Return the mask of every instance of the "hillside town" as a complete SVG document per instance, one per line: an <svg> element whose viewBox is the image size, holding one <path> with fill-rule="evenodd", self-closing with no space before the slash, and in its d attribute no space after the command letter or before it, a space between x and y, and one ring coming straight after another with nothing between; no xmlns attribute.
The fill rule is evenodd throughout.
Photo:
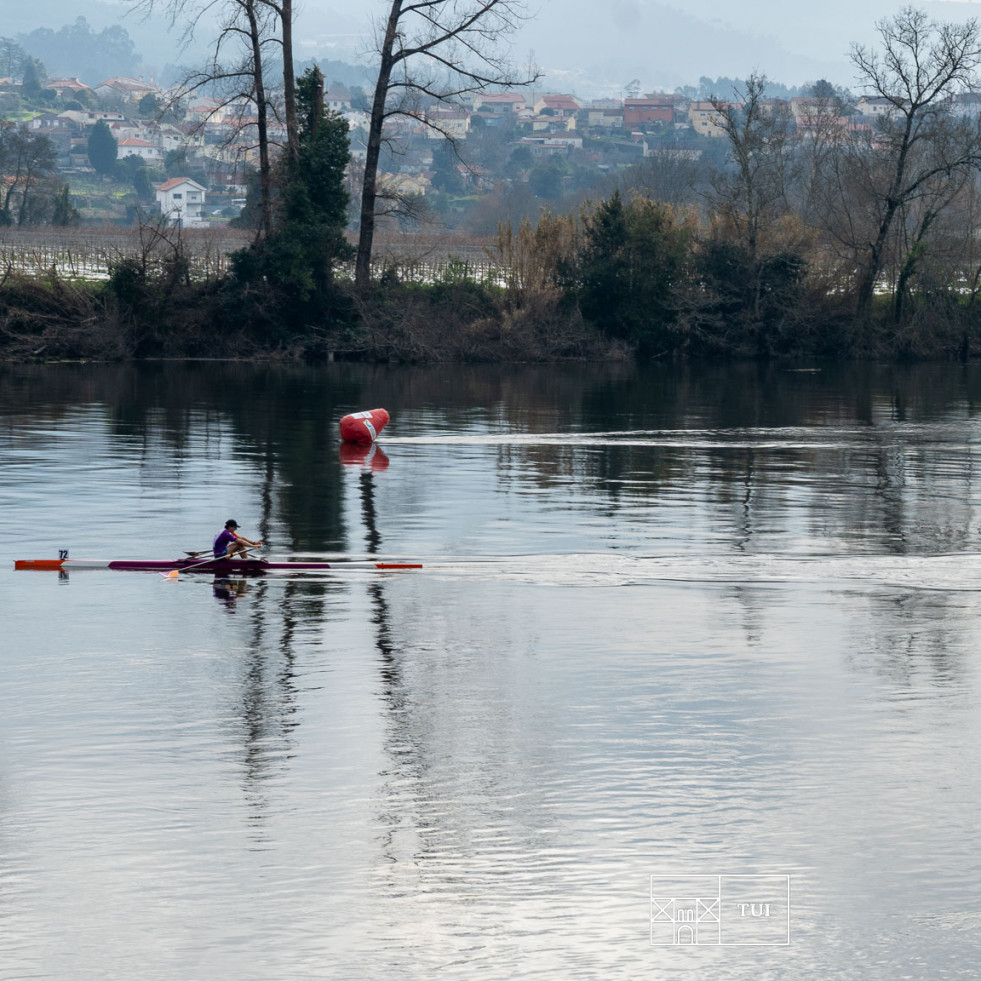
<svg viewBox="0 0 981 981"><path fill-rule="evenodd" d="M451 215L501 187L527 185L532 199L548 202L588 189L592 182L652 155L694 161L706 155L721 165L726 133L718 99L694 99L679 93L642 93L635 79L620 98L583 100L570 93L541 92L531 89L475 93L453 105L433 104L417 112L390 118L386 134L398 149L383 158L378 184ZM149 210L184 228L226 223L239 215L247 200L249 175L258 166L255 106L249 102L197 96L183 98L156 85L152 79L112 77L90 86L78 78L49 78L40 85L43 108L25 110L21 82L0 78L0 108L18 106L18 112L0 112L3 126L25 126L31 135L48 139L53 152L52 170L67 184L78 222L127 225ZM886 99L861 97L850 101L812 94L762 100L768 110L788 115L801 136L837 128L843 133L868 131L891 107ZM328 84L324 103L348 122L351 154L348 182L352 201L356 199L369 119L362 89ZM13 225L45 223L21 208L30 198L23 173L12 173L9 161L2 176L4 209ZM105 127L114 142L116 167L98 169L90 155L94 128ZM981 110L981 97L965 92L955 97L957 112L976 116ZM273 144L286 139L281 127L271 122L270 139Z"/></svg>
<svg viewBox="0 0 981 981"><path fill-rule="evenodd" d="M238 48L199 68L141 74L123 31L93 33L84 23L0 41L0 344L10 357L283 357L307 360L367 359L381 362L844 357L960 358L981 356L981 23L936 23L923 11L905 8L875 27L879 43L851 47L851 90L821 76L792 86L757 71L657 91L637 78L581 95L567 77L486 57L433 74L427 51L386 32L374 66L299 58L237 62ZM499 23L487 7L488 23L450 20L437 42L454 51L462 30L486 38ZM267 24L276 52L292 50L292 34L279 22ZM95 63L73 57L91 45L104 53Z"/></svg>

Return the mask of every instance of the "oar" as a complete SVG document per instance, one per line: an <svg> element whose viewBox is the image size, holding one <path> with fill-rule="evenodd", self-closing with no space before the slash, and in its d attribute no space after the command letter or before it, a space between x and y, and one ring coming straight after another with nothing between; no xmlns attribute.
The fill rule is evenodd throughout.
<svg viewBox="0 0 981 981"><path fill-rule="evenodd" d="M190 558L196 558L199 556L211 553L213 551L212 548L206 548L205 550L191 551L185 550L184 554Z"/></svg>
<svg viewBox="0 0 981 981"><path fill-rule="evenodd" d="M213 556L202 561L194 563L186 567L182 570L172 570L167 573L159 573L163 578L172 580L177 579L179 571L190 571L196 568L222 560ZM246 553L260 547L261 546L250 546L240 552L243 556ZM227 558L226 555L220 558Z"/></svg>

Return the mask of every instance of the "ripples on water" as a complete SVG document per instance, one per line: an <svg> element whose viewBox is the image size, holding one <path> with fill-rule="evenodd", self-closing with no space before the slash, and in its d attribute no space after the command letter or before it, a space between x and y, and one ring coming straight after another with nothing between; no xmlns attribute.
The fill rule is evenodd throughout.
<svg viewBox="0 0 981 981"><path fill-rule="evenodd" d="M416 373L299 375L180 369L108 376L96 368L0 377L0 534L6 557L164 555L205 546L227 515L269 539L273 554L422 557L422 574L273 576L227 588L207 577L81 572L68 576L0 571L4 632L0 697L0 978L98 978L597 977L868 978L973 976L981 894L977 880L979 555L973 470L978 431L963 393L897 418L892 391L853 411L848 392L804 378L781 382L786 405L764 423L719 412L710 384L681 396L659 375L606 389L602 379L462 373L419 385ZM680 949L649 946L651 875L790 874L791 946ZM386 403L394 418L382 441L387 467L341 466L333 433L341 413Z"/></svg>

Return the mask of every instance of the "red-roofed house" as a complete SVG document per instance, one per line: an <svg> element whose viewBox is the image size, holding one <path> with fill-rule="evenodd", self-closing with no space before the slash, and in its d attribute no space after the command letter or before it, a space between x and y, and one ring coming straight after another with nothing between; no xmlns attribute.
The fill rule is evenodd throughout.
<svg viewBox="0 0 981 981"><path fill-rule="evenodd" d="M179 227L195 224L201 221L205 200L206 190L203 186L188 178L172 178L164 183L155 187L156 200L160 206L162 214L174 225Z"/></svg>
<svg viewBox="0 0 981 981"><path fill-rule="evenodd" d="M512 92L504 92L502 93L487 93L476 95L474 103L474 109L484 112L490 112L500 114L510 114L526 105L526 100L523 94Z"/></svg>
<svg viewBox="0 0 981 981"><path fill-rule="evenodd" d="M551 110L549 114L558 116L562 118L567 118L575 116L581 108L579 101L571 95L559 94L549 94L541 97L535 102L534 107L537 113L542 114L547 110Z"/></svg>
<svg viewBox="0 0 981 981"><path fill-rule="evenodd" d="M140 157L149 164L160 163L164 158L164 153L159 145L134 137L130 137L117 141L117 158L122 159L130 155L134 155Z"/></svg>
<svg viewBox="0 0 981 981"><path fill-rule="evenodd" d="M44 90L53 90L59 97L63 97L65 93L74 94L90 91L89 87L76 78L70 79L55 79L45 82L43 86Z"/></svg>
<svg viewBox="0 0 981 981"><path fill-rule="evenodd" d="M623 126L636 126L645 124L660 123L672 124L674 118L674 96L670 94L649 94L642 97L626 98L623 104Z"/></svg>
<svg viewBox="0 0 981 981"><path fill-rule="evenodd" d="M160 95L161 89L151 81L146 83L142 78L110 78L95 86L94 91L99 98L119 98L133 102L137 102L148 94Z"/></svg>

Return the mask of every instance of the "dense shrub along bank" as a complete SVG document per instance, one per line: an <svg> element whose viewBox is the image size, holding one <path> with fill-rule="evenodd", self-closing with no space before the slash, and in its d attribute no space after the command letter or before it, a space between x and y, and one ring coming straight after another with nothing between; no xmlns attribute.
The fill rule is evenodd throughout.
<svg viewBox="0 0 981 981"><path fill-rule="evenodd" d="M5 360L183 358L208 358L441 362L536 361L646 357L882 358L951 359L981 355L981 307L973 296L942 289L914 296L899 321L889 298L883 298L869 319L857 320L849 295L828 291L799 254L789 250L769 255L755 272L739 244L698 236L686 215L679 219L649 203L627 205L614 201L611 212L583 222L545 216L538 224L502 234L496 257L503 275L493 284L472 279L461 266L431 284L403 283L390 271L363 296L347 281L334 282L327 290L305 293L255 277L198 283L190 280L178 253L171 263L149 269L134 258L117 262L107 283L75 283L51 274L43 276L0 275L0 358Z"/></svg>
<svg viewBox="0 0 981 981"><path fill-rule="evenodd" d="M337 358L368 361L445 362L596 360L626 357L628 351L555 303L533 303L519 310L510 310L501 290L470 282L421 285L382 284L366 301L345 283L333 291L331 309L325 317L266 288L241 292L226 284L173 284L142 280L128 264L117 269L109 284L72 284L56 277L0 276L0 359L10 361L75 359L116 361L149 358L208 358L322 361Z"/></svg>
<svg viewBox="0 0 981 981"><path fill-rule="evenodd" d="M330 309L312 309L267 287L238 290L232 282L197 284L171 278L145 278L128 263L118 266L108 284L73 284L57 277L0 276L0 360L195 358L457 362L601 360L631 357L902 358L927 360L966 358L981 355L981 308L974 302L946 293L924 298L909 319L897 325L885 300L869 324L860 323L846 313L846 301L820 293L799 279L790 258L768 270L761 303L750 294L740 255L713 246L690 258L700 275L657 293L645 278L635 293L624 288L614 257L604 256L604 268L589 276L566 269L566 287L545 289L493 286L463 278L426 285L401 283L393 276L384 278L367 297L359 296L350 284L341 283L332 291Z"/></svg>
<svg viewBox="0 0 981 981"><path fill-rule="evenodd" d="M869 312L859 318L852 286L824 276L817 253L793 224L781 225L755 253L723 224L640 197L625 200L618 194L578 215L542 216L537 223L502 229L488 256L497 272L481 281L463 263L451 264L434 283L405 283L392 267L364 293L329 272L336 259L317 260L318 240L301 218L296 233L271 235L234 254L227 274L202 283L194 279L181 236L156 230L152 240L155 251L117 259L104 283L69 282L52 271L35 277L0 272L0 357L9 360L73 358L120 360L139 358L346 359L425 362L532 361L642 357L880 358L951 359L981 355L981 308L976 290L955 290L936 280L908 290L900 311L893 296L878 297ZM306 274L318 265L329 273L319 277Z"/></svg>

